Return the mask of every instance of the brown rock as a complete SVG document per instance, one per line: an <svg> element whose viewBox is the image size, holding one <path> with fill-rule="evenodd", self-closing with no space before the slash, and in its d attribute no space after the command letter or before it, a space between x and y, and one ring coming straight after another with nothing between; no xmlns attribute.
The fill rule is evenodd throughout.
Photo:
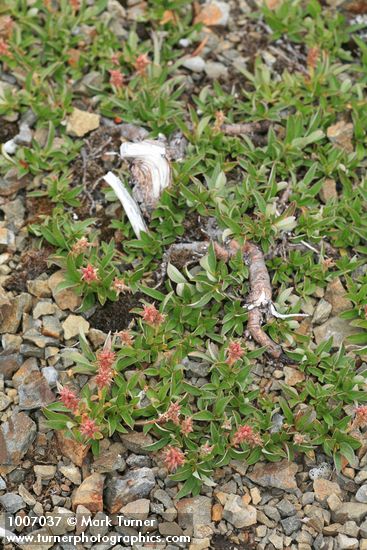
<svg viewBox="0 0 367 550"><path fill-rule="evenodd" d="M41 373L34 373L31 378L31 380L26 384L21 384L18 389L19 399L19 406L20 410L31 410L45 407L55 401L55 396L51 390L47 381Z"/></svg>
<svg viewBox="0 0 367 550"><path fill-rule="evenodd" d="M47 280L39 279L34 279L36 280L31 280L27 281L27 288L30 294L39 298L46 298L51 296L51 292Z"/></svg>
<svg viewBox="0 0 367 550"><path fill-rule="evenodd" d="M202 5L200 11L195 18L194 23L201 23L207 26L224 26L227 24L229 13L229 7L227 3L218 1L214 1L209 3Z"/></svg>
<svg viewBox="0 0 367 550"><path fill-rule="evenodd" d="M22 363L22 357L18 354L14 354L6 355L0 354L0 375L4 375L4 379L10 379L14 373L18 370Z"/></svg>
<svg viewBox="0 0 367 550"><path fill-rule="evenodd" d="M327 137L334 145L336 147L350 153L354 151L352 140L354 128L352 123L348 123L343 120L341 120L327 129Z"/></svg>
<svg viewBox="0 0 367 550"><path fill-rule="evenodd" d="M58 292L57 288L60 283L64 281L65 276L63 271L60 270L56 272L49 278L48 283L50 289L53 297L56 303L60 309L65 310L75 311L79 307L81 303L81 297L76 295L72 289L65 289Z"/></svg>
<svg viewBox="0 0 367 550"><path fill-rule="evenodd" d="M284 367L285 383L289 386L294 386L299 383L305 380L305 376L304 373L294 368L288 367Z"/></svg>
<svg viewBox="0 0 367 550"><path fill-rule="evenodd" d="M68 458L76 465L80 467L82 466L89 450L90 445L86 445L79 443L73 439L67 437L64 432L60 431L55 433L59 450L63 456Z"/></svg>
<svg viewBox="0 0 367 550"><path fill-rule="evenodd" d="M330 495L334 494L341 498L342 496L342 492L340 487L337 483L321 478L317 478L319 479L314 480L313 485L316 500L322 504L326 504L328 499Z"/></svg>
<svg viewBox="0 0 367 550"><path fill-rule="evenodd" d="M68 117L66 131L69 135L78 137L82 137L92 131L98 128L100 123L100 116L97 114L91 113L74 108L72 114Z"/></svg>
<svg viewBox="0 0 367 550"><path fill-rule="evenodd" d="M75 511L79 505L82 505L93 513L103 511L103 498L104 476L97 473L95 473L85 479L81 485L75 491L72 498L72 507Z"/></svg>
<svg viewBox="0 0 367 550"><path fill-rule="evenodd" d="M18 296L14 298L10 299L10 305L6 305L2 306L0 313L0 334L8 333L15 334L18 330L22 319L23 313L27 313L30 311L32 303L32 299L30 295L26 293L23 293Z"/></svg>
<svg viewBox="0 0 367 550"><path fill-rule="evenodd" d="M82 331L85 335L88 333L90 325L88 321L83 317L78 315L70 314L65 320L62 324L62 326L64 333L64 340L68 340L79 335Z"/></svg>
<svg viewBox="0 0 367 550"><path fill-rule="evenodd" d="M37 372L39 373L39 370L38 366L37 359L33 357L29 357L21 366L14 375L12 379L13 384L15 388L18 388L20 385L29 383Z"/></svg>
<svg viewBox="0 0 367 550"><path fill-rule="evenodd" d="M363 503L353 502L345 502L332 513L332 518L334 522L343 524L347 521L354 521L358 523L364 519L367 515L367 504Z"/></svg>
<svg viewBox="0 0 367 550"><path fill-rule="evenodd" d="M342 283L338 277L328 284L326 290L325 294L325 298L332 306L332 314L337 317L339 314L352 308L352 303L346 296L346 291Z"/></svg>
<svg viewBox="0 0 367 550"><path fill-rule="evenodd" d="M215 503L212 508L212 510L211 517L212 521L217 522L221 521L223 516L223 506L219 503Z"/></svg>
<svg viewBox="0 0 367 550"><path fill-rule="evenodd" d="M295 477L298 469L297 465L295 463L291 463L285 460L274 463L264 463L260 462L255 465L252 471L246 474L249 479L263 487L269 488L270 487L281 489L288 492L294 492L298 489Z"/></svg>
<svg viewBox="0 0 367 550"><path fill-rule="evenodd" d="M37 430L36 425L33 420L28 417L25 413L14 413L11 418L0 426L0 474L6 474L14 470L28 450L36 435Z"/></svg>
<svg viewBox="0 0 367 550"><path fill-rule="evenodd" d="M337 198L338 196L336 189L336 184L335 180L328 178L326 178L321 189L319 193L320 198L324 204L325 203L334 198Z"/></svg>
<svg viewBox="0 0 367 550"><path fill-rule="evenodd" d="M12 195L16 193L20 190L26 187L30 182L32 178L28 175L21 178L18 177L18 170L15 168L13 168L8 171L4 177L0 177L0 196L8 196Z"/></svg>

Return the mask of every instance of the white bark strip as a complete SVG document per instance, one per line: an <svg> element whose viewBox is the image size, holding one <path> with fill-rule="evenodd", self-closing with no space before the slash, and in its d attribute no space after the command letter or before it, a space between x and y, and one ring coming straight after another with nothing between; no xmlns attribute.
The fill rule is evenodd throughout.
<svg viewBox="0 0 367 550"><path fill-rule="evenodd" d="M121 145L120 154L122 159L132 160L131 171L134 185L133 194L136 201L140 203L144 214L149 215L156 207L163 190L169 186L171 181L171 170L169 162L166 155L166 147L161 143L147 140L140 142L126 142Z"/></svg>
<svg viewBox="0 0 367 550"><path fill-rule="evenodd" d="M136 235L139 240L141 231L148 232L148 230L139 208L132 196L129 193L123 184L121 180L110 171L103 178L114 191L117 197L121 203Z"/></svg>

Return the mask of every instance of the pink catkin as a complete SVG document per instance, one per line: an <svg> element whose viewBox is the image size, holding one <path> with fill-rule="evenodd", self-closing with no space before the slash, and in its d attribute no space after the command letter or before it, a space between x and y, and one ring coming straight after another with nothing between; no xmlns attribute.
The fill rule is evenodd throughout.
<svg viewBox="0 0 367 550"><path fill-rule="evenodd" d="M2 39L0 39L0 56L10 56L10 52L8 44Z"/></svg>
<svg viewBox="0 0 367 550"><path fill-rule="evenodd" d="M88 264L86 268L81 268L82 274L82 280L88 284L90 284L99 280L98 273L97 269L95 268L90 264Z"/></svg>
<svg viewBox="0 0 367 550"><path fill-rule="evenodd" d="M86 418L82 423L80 427L80 430L83 435L89 438L93 438L95 434L98 430L97 426L94 420L90 419L91 418Z"/></svg>
<svg viewBox="0 0 367 550"><path fill-rule="evenodd" d="M244 425L239 427L233 436L232 441L232 446L237 447L243 443L246 443L251 446L256 446L261 444L261 439L259 435L255 433L251 427L247 425Z"/></svg>
<svg viewBox="0 0 367 550"><path fill-rule="evenodd" d="M75 413L78 409L79 404L79 400L77 396L73 391L66 387L63 387L60 392L60 399L63 404L69 409Z"/></svg>
<svg viewBox="0 0 367 550"><path fill-rule="evenodd" d="M114 88L119 89L123 87L124 85L124 75L118 70L110 70L110 83Z"/></svg>
<svg viewBox="0 0 367 550"><path fill-rule="evenodd" d="M186 435L185 436L192 432L193 432L193 427L192 418L190 417L186 417L181 423L180 428L182 435Z"/></svg>
<svg viewBox="0 0 367 550"><path fill-rule="evenodd" d="M237 360L241 359L244 354L244 351L239 342L235 341L231 341L228 346L227 351L227 356L226 363L230 365L233 365Z"/></svg>
<svg viewBox="0 0 367 550"><path fill-rule="evenodd" d="M137 73L141 76L145 74L146 70L150 63L150 61L147 55L148 54L142 54L137 57L137 58L135 62L134 67Z"/></svg>
<svg viewBox="0 0 367 550"><path fill-rule="evenodd" d="M185 461L185 457L183 452L179 449L172 446L168 446L164 452L164 463L167 468L170 472L174 472L178 468L183 465Z"/></svg>
<svg viewBox="0 0 367 550"><path fill-rule="evenodd" d="M166 421L172 421L175 425L179 425L180 423L180 405L177 403L171 403L171 404L167 411L163 416L164 417Z"/></svg>
<svg viewBox="0 0 367 550"><path fill-rule="evenodd" d="M143 308L143 313L141 314L144 321L148 324L152 326L160 326L164 320L164 315L161 314L156 308L154 304L150 305L144 305Z"/></svg>

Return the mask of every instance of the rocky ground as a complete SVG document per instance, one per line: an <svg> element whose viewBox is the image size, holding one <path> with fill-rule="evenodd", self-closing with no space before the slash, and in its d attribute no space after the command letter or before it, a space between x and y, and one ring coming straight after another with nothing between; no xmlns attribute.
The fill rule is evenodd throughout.
<svg viewBox="0 0 367 550"><path fill-rule="evenodd" d="M40 178L33 174L19 175L16 169L9 169L0 178L0 329L1 339L0 370L0 508L15 517L63 516L65 521L51 534L82 533L83 527L67 525L66 519L73 513L114 518L117 513L155 522L150 532L157 531L162 537L188 535L192 542L156 545L136 545L132 548L203 549L320 550L367 549L367 445L359 448L356 461L337 472L331 459L318 450L307 455L297 454L294 461L262 462L248 467L245 461L234 461L216 471L213 486L204 486L198 496L175 499L181 483L172 481L158 454L148 453L144 448L154 440L138 430L103 440L101 456L94 458L87 448L48 428L42 409L57 399L57 384L66 385L72 378L81 389L89 379L84 375L72 376L73 361L67 355L78 346L79 331L83 331L95 351L104 344L108 331L125 329L130 319L128 310L137 305L121 298L117 317L112 306L95 306L86 313L78 311L81 301L71 288L56 292L64 273L46 260L55 250L28 233L29 226L51 210L50 201L32 197L31 192L39 188ZM203 21L212 31L201 34L200 51L184 60L179 73L187 78L186 94L189 98L217 79L226 91L234 90L242 77L241 69L252 70L257 56L279 76L284 70L304 72L308 54L302 44L291 44L286 36L271 43L269 29L262 19L251 20L252 3L239 0L219 3L216 22ZM66 137L87 139L90 156L89 166L85 169L81 155L76 158L73 170L87 185L98 180L114 164L110 157L104 155L125 139L135 139L138 132L146 132L141 126L131 127L93 113L80 114L78 107L85 107L83 92L92 84L98 87L99 72L90 72L72 85L82 94L67 119ZM341 274L320 286L302 302L302 312L310 315L298 325L300 335L311 334L316 345L331 337L337 350L347 336L362 332L339 315L353 307ZM305 380L305 373L296 367L261 358L252 364L253 388L276 396L284 382L290 389ZM33 139L41 150L47 138L46 130L37 126L37 115L29 109L19 114L0 116L1 143L5 143L14 138L18 146L29 147ZM113 17L111 28L121 40L127 39L129 26L138 20L146 4L129 0L123 5L110 0L107 10ZM84 209L92 208L104 233L122 237L108 225L120 212L117 202L107 204L94 187L83 204ZM106 542L97 545L40 544L36 550L87 548L102 550L129 547ZM85 531L92 535L137 535L136 528L116 525L112 527L90 527ZM4 65L0 77L0 97L8 90L19 85L19 79ZM321 202L325 204L341 192L328 178L320 191ZM208 370L201 364L190 376L190 382L199 386L208 383ZM358 280L366 271L363 265L350 273L351 280ZM189 39L181 39L183 54L191 44ZM85 95L91 104L98 102L89 90ZM362 372L367 366L358 358L357 367ZM14 529L15 533L25 533L29 528ZM349 17L366 17L351 11ZM8 543L6 550L17 547ZM256 347L249 341L249 349Z"/></svg>

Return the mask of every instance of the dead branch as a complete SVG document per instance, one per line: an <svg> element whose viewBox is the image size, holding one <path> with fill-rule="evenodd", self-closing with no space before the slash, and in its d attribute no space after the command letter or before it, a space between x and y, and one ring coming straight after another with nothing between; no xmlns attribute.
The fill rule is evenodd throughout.
<svg viewBox="0 0 367 550"><path fill-rule="evenodd" d="M265 263L263 254L257 246L247 241L243 248L246 262L249 267L249 272L250 292L248 300L248 309L249 311L247 327L253 339L262 346L266 347L267 353L278 359L282 355L282 351L281 347L274 343L262 329L263 313L261 308L267 308L271 305L272 297L272 293L270 279Z"/></svg>
<svg viewBox="0 0 367 550"><path fill-rule="evenodd" d="M270 279L262 252L257 246L248 241L242 248L245 260L249 268L249 275L250 291L247 303L248 317L247 329L254 340L261 346L265 347L268 354L277 359L283 356L282 348L273 342L267 334L262 329L262 325L264 314L271 316L272 314L271 308L272 304L272 293ZM168 263L173 263L181 268L188 265L196 262L207 253L210 243L205 242L182 243L172 244L164 255L160 273L158 286L161 284L166 274ZM237 241L233 240L226 244L221 244L216 241L213 241L214 248L217 258L226 262L239 250L240 246Z"/></svg>

